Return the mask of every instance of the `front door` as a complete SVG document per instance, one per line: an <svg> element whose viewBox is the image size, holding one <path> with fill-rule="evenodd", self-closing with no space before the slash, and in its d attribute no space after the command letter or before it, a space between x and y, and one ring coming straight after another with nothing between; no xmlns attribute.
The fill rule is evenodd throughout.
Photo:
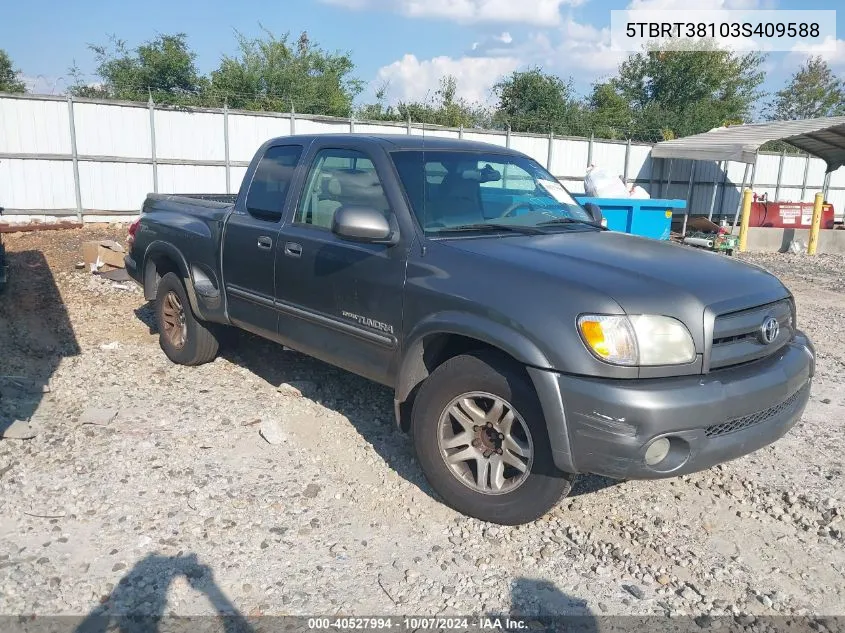
<svg viewBox="0 0 845 633"><path fill-rule="evenodd" d="M312 159L300 198L291 222L284 225L280 233L276 269L276 291L280 338L304 352L380 382L390 383L390 366L397 352L398 335L401 329L402 304L407 246L404 241L392 246L343 240L330 231L335 211L346 205L364 206L381 211L394 223L393 213L372 157L362 151L341 148L319 150Z"/></svg>
<svg viewBox="0 0 845 633"><path fill-rule="evenodd" d="M237 206L227 222L223 238L222 268L226 289L229 319L238 327L275 339L277 333L277 314L274 308L275 286L274 266L278 235L284 213L288 193L295 169L303 150L301 145L269 146L257 166L243 206Z"/></svg>

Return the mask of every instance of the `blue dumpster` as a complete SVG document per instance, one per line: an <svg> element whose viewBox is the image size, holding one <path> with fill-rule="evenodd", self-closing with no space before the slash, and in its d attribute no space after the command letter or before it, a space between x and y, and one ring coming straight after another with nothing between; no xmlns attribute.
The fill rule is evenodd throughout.
<svg viewBox="0 0 845 633"><path fill-rule="evenodd" d="M589 197L584 195L572 195L581 204L593 203L600 207L608 228L612 230L660 240L668 240L670 236L670 230L673 210L686 208L686 200L668 199L598 198Z"/></svg>

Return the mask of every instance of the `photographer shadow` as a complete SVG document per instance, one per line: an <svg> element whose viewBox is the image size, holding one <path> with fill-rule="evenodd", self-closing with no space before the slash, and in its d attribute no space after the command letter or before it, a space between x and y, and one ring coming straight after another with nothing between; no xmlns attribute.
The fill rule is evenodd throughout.
<svg viewBox="0 0 845 633"><path fill-rule="evenodd" d="M511 607L509 616L490 616L502 618L506 617L528 624L528 629L535 633L539 631L576 633L597 633L600 629L598 620L589 608L585 600L565 594L553 583L546 580L520 577L513 580L511 587Z"/></svg>
<svg viewBox="0 0 845 633"><path fill-rule="evenodd" d="M226 633L255 633L254 629L216 584L212 570L207 566L199 563L196 554L169 556L150 554L140 561L122 578L114 589L101 604L88 614L75 630L75 633L144 633L185 632L201 630L197 623L198 618L214 619L219 624L213 630L222 630ZM184 577L192 588L206 596L216 612L216 616L185 617L165 615L168 589L178 577Z"/></svg>

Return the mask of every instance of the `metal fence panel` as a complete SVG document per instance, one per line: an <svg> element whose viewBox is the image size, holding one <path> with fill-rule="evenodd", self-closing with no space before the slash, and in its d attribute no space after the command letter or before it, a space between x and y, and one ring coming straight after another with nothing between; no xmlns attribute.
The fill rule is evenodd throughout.
<svg viewBox="0 0 845 633"><path fill-rule="evenodd" d="M16 209L76 209L72 165L71 161L5 159L0 161L0 206L7 208L5 214L13 214Z"/></svg>
<svg viewBox="0 0 845 633"><path fill-rule="evenodd" d="M230 160L247 162L252 159L258 147L266 141L274 137L290 135L291 131L289 118L285 117L260 116L230 113L228 114ZM233 171L233 186L236 184Z"/></svg>
<svg viewBox="0 0 845 633"><path fill-rule="evenodd" d="M631 181L636 180L646 184L650 179L652 174L653 162L650 155L651 150L651 146L645 145L632 144L630 150L629 155L628 176Z"/></svg>
<svg viewBox="0 0 845 633"><path fill-rule="evenodd" d="M606 143L595 141L593 146L592 163L598 167L609 170L613 173L623 175L626 150L625 144L611 143Z"/></svg>
<svg viewBox="0 0 845 633"><path fill-rule="evenodd" d="M832 172L829 185L831 187L845 188L845 168L841 168L833 172ZM823 174L821 179L823 182ZM812 163L811 168L812 170Z"/></svg>
<svg viewBox="0 0 845 633"><path fill-rule="evenodd" d="M586 166L589 142L585 140L555 139L553 140L552 164L549 169L554 176L561 177L568 176L572 177L580 175L582 184L581 188L583 189L583 176L586 171Z"/></svg>
<svg viewBox="0 0 845 633"><path fill-rule="evenodd" d="M83 207L90 210L109 211L138 211L145 197L153 188L151 165L126 163L101 163L81 161L79 165L79 172Z"/></svg>
<svg viewBox="0 0 845 633"><path fill-rule="evenodd" d="M404 125L400 126L398 125L394 126L383 124L361 123L363 122L354 121L354 127L355 133L370 134L406 134L406 128Z"/></svg>
<svg viewBox="0 0 845 633"><path fill-rule="evenodd" d="M503 133L482 133L465 131L463 137L465 140L469 140L496 145L503 147L507 146L507 136Z"/></svg>
<svg viewBox="0 0 845 633"><path fill-rule="evenodd" d="M283 113L257 113L214 110L174 109L112 101L72 100L63 97L1 95L0 100L0 204L11 214L31 215L28 211L76 213L72 128L78 155L80 210L135 212L148 191L214 193L226 191L226 140L228 135L229 179L231 191L237 192L247 164L260 144L271 138L296 133L350 133L408 134L408 124L313 117ZM550 140L547 136L476 130L458 130L411 123L411 133L434 137L461 138L502 146L509 145L547 166L572 191L581 192L588 161L641 183L653 195L687 199L692 161L672 161L670 188L665 187L669 161L652 161L648 144L565 138ZM823 186L825 166L822 160L793 155L761 154L754 172L754 191L786 199L810 201ZM715 213L733 214L738 203L745 164L729 162L726 175L718 162L697 162L691 194L691 211L707 214L716 184ZM831 175L828 197L840 215L845 203L845 167ZM151 111L155 122L155 145L150 130Z"/></svg>
<svg viewBox="0 0 845 633"><path fill-rule="evenodd" d="M524 153L538 161L541 165L545 166L547 162L549 143L548 138L527 136L512 134L511 139L511 148Z"/></svg>
<svg viewBox="0 0 845 633"><path fill-rule="evenodd" d="M755 173L755 183L759 183L762 185L776 185L778 177L778 173L780 161L780 155L759 155L758 158ZM744 165L740 164L741 169L738 172L739 183L741 183L742 175L742 171L744 171ZM801 178L803 178L803 165L802 170ZM733 175L731 171L728 175Z"/></svg>
<svg viewBox="0 0 845 633"><path fill-rule="evenodd" d="M457 139L459 136L459 132L450 130L443 130L428 128L422 126L418 127L412 124L411 135L436 137Z"/></svg>
<svg viewBox="0 0 845 633"><path fill-rule="evenodd" d="M349 122L346 120L335 121L317 120L310 120L301 115L295 115L295 134L314 134L337 133L349 133Z"/></svg>
<svg viewBox="0 0 845 633"><path fill-rule="evenodd" d="M223 137L223 113L197 112L188 112L156 109L155 115L156 158L208 161L212 160L223 161L225 156Z"/></svg>
<svg viewBox="0 0 845 633"><path fill-rule="evenodd" d="M798 202L802 202L801 197L801 187L785 187L781 186L779 201ZM813 191L811 197L808 192L807 196L811 201L815 194Z"/></svg>
<svg viewBox="0 0 845 633"><path fill-rule="evenodd" d="M246 167L231 167L232 193L238 193L244 177L246 173L247 169Z"/></svg>
<svg viewBox="0 0 845 633"><path fill-rule="evenodd" d="M0 152L15 153L69 154L71 150L69 131L69 110L66 100L52 101L0 98Z"/></svg>
<svg viewBox="0 0 845 633"><path fill-rule="evenodd" d="M225 167L186 165L159 165L159 192L164 193L226 193ZM235 181L233 189L236 191L239 186L239 181Z"/></svg>
<svg viewBox="0 0 845 633"><path fill-rule="evenodd" d="M80 155L101 156L136 157L151 158L151 143L149 109L140 107L125 107L91 103L74 103L74 111L77 145L77 150Z"/></svg>
<svg viewBox="0 0 845 633"><path fill-rule="evenodd" d="M805 156L785 156L784 159L782 173L782 187L797 187L799 191L798 195L800 199L800 189L803 181L806 158Z"/></svg>

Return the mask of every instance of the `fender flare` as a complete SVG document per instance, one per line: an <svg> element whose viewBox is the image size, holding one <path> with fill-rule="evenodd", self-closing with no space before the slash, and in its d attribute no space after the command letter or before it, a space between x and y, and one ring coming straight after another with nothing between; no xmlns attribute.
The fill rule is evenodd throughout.
<svg viewBox="0 0 845 633"><path fill-rule="evenodd" d="M547 357L529 338L512 327L480 316L461 312L442 312L433 315L419 324L409 333L396 382L394 402L397 422L401 426L400 418L403 405L415 387L428 377L429 373L425 365L423 355L425 337L436 334L459 335L478 340L494 347L509 355L524 366L537 394L542 409L555 462L558 468L569 473L577 472L574 465L562 398L556 375Z"/></svg>
<svg viewBox="0 0 845 633"><path fill-rule="evenodd" d="M433 314L415 326L413 330L407 335L396 383L395 394L397 401L404 402L415 386L429 375L423 361L423 342L426 337L437 334L450 335L458 335L477 340L502 350L524 365L546 368L550 368L549 361L536 345L523 334L509 326L478 315L455 311L448 311Z"/></svg>
<svg viewBox="0 0 845 633"><path fill-rule="evenodd" d="M152 255L163 254L176 263L188 296L192 311L201 319L206 319L197 300L190 268L181 251L172 244L161 240L156 240L149 244L144 254L143 263L143 284L145 296L148 300L154 295L156 282L154 269L150 265L152 261Z"/></svg>

